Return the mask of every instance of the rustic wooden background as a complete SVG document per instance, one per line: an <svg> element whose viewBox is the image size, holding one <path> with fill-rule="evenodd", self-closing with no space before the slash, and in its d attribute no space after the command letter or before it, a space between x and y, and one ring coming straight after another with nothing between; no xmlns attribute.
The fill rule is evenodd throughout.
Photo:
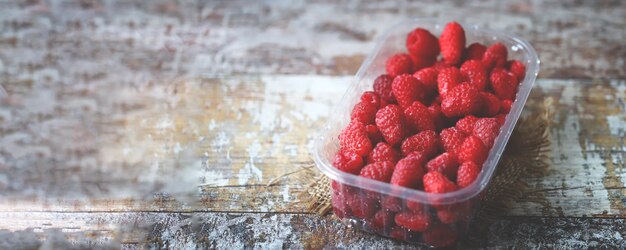
<svg viewBox="0 0 626 250"><path fill-rule="evenodd" d="M127 248L153 247L264 248L382 248L391 246L412 248L402 243L355 231L328 217L305 213L305 203L300 193L314 175L311 150L316 131L327 120L329 109L340 99L350 79L385 28L405 18L435 17L461 21L513 32L531 41L542 61L541 72L526 109L530 111L547 96L554 97L556 112L552 129L552 167L546 177L527 179L529 188L522 199L484 235L484 247L559 248L626 247L626 171L623 166L626 152L626 3L622 1L525 1L513 3L493 0L448 2L346 1L122 1L0 0L0 248L74 247ZM275 178L299 170L283 178Z"/></svg>

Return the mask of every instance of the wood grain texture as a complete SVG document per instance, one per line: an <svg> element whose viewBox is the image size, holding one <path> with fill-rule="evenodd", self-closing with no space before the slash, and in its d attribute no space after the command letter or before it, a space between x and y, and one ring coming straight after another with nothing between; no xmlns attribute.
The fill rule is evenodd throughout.
<svg viewBox="0 0 626 250"><path fill-rule="evenodd" d="M24 183L35 189L48 189L48 194L61 193L68 186L81 188L73 192L82 195L74 199L62 196L54 196L60 200L49 201L37 199L13 198L12 202L0 206L3 211L161 211L304 212L306 207L299 194L315 172L305 169L312 166L311 152L315 131L322 127L333 103L340 99L347 85L349 77L291 76L268 76L264 77L237 77L188 81L175 84L176 94L167 95L167 99L182 100L162 114L149 119L157 122L176 114L174 120L181 120L175 128L155 130L151 127L128 121L108 124L123 124L121 131L131 131L124 137L138 138L133 143L142 148L144 156L164 151L167 155L175 155L172 145L179 145L182 151L177 154L180 162L198 163L183 167L186 182L177 183L184 186L183 190L201 190L187 193L176 191L181 189L164 180L128 183L129 188L144 189L144 185L161 187L157 190L171 195L145 199L136 192L114 193L108 198L88 195L94 184L107 189L106 183L119 183L134 178L132 172L121 175L104 175L100 177L103 183L90 183L90 165L81 165L77 180L51 186L40 184L46 179L25 175L22 168L10 168L3 173L15 179L24 178L24 182L9 182L9 184ZM624 144L626 119L623 102L626 97L626 83L622 80L609 81L569 80L539 80L528 102L527 111L532 112L545 97L554 97L556 112L552 127L552 168L547 176L526 180L531 188L520 202L514 206L511 215L551 216L626 216L622 199L624 188L623 156L626 150ZM94 155L82 155L86 158L93 157L100 163L112 158L123 162L135 159L118 152L126 140L93 145ZM23 197L33 192L9 186L11 191L2 194L9 197ZM268 187L266 183L283 174L299 169L303 170L279 180L278 184ZM9 126L4 138L15 138L15 133L24 134L29 132ZM179 165L163 163L160 171L167 173L180 170ZM63 141L49 141L37 144L52 151ZM69 163L39 168L41 176ZM103 164L95 168L102 170L119 171L116 164ZM136 113L157 113L150 104L137 109ZM19 144L1 151L5 155L28 146ZM137 161L133 169L139 172L151 162ZM65 179L76 176L75 172L61 172L59 178ZM140 88L137 93L153 93L156 87ZM52 160L43 155L33 161L46 162ZM61 102L73 103L71 96ZM142 138L150 138L148 147ZM25 117L24 122L37 118ZM10 161L8 166L20 166ZM109 131L117 131L109 125ZM208 106L203 98L210 100ZM20 113L9 109L9 113ZM99 110L109 108L103 105ZM11 93L18 91L8 88Z"/></svg>
<svg viewBox="0 0 626 250"><path fill-rule="evenodd" d="M626 53L624 19L626 8L623 1L603 1L593 4L575 1L526 1L509 3L493 0L485 1L427 2L367 1L319 1L311 2L273 1L254 3L242 1L177 1L164 0L141 2L128 0L118 1L4 1L0 2L0 57L5 71L22 75L36 73L44 77L51 75L52 80L61 82L73 80L93 81L115 78L119 81L160 81L174 76L203 74L210 75L295 73L300 74L354 74L365 55L373 48L375 40L386 28L403 19L420 17L462 21L518 34L531 42L537 50L543 63L540 77L561 78L612 78L623 79L626 75L624 60ZM93 64L94 59L108 61L111 68L116 72L115 76L89 69L103 64ZM69 75L77 79L54 78L55 75ZM63 67L75 63L82 67ZM9 81L33 80L27 78L15 79Z"/></svg>
<svg viewBox="0 0 626 250"><path fill-rule="evenodd" d="M107 249L140 247L185 249L206 248L212 249L233 248L289 249L300 248L316 249L326 246L341 248L376 249L388 248L413 249L417 247L389 239L383 238L347 227L331 216L321 217L309 214L227 213L78 213L19 213L0 213L0 219L9 222L8 232L0 230L0 236L8 235L13 236L4 241L0 238L0 246L13 244L24 246L23 239L33 238L27 243L36 246L48 244L59 246L100 246ZM488 238L484 237L480 246L490 248L509 248L513 247L528 248L621 248L626 247L626 221L621 219L584 218L519 217L505 217L490 227Z"/></svg>

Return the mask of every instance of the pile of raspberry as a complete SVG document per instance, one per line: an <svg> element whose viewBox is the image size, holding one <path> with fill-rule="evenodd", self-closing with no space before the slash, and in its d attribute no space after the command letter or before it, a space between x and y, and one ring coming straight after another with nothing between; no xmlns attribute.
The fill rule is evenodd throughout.
<svg viewBox="0 0 626 250"><path fill-rule="evenodd" d="M350 122L339 135L340 149L335 156L333 165L341 171L379 181L432 193L443 193L455 191L471 185L477 178L516 96L518 85L525 77L525 65L518 60L507 60L507 48L499 42L488 46L478 43L473 43L466 47L465 30L455 21L446 25L439 39L425 29L417 28L409 33L406 40L407 53L397 53L386 60L386 73L377 77L373 83L373 91L366 91L352 110ZM355 191L353 187L334 182L333 204L335 213L340 217L353 216L369 221L372 228L378 226L393 238L401 232L405 241L413 232L423 232L422 240L432 245L441 246L454 243L457 237L451 225L466 217L470 206L464 203L445 206L435 206L434 217L429 216L422 205L409 202L403 207L395 198L373 198Z"/></svg>

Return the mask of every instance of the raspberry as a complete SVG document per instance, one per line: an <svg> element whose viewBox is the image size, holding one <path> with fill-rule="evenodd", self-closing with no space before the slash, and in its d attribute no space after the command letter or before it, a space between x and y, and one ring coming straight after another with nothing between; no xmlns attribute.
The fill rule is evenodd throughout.
<svg viewBox="0 0 626 250"><path fill-rule="evenodd" d="M407 234L406 230L400 227L396 226L397 227L392 227L389 232L389 237L390 237L394 239L402 241L406 240L407 236Z"/></svg>
<svg viewBox="0 0 626 250"><path fill-rule="evenodd" d="M428 31L424 29L420 28L416 28L407 35L406 44L407 49L410 54L421 57L430 58L436 58L440 51L438 39L432 34Z"/></svg>
<svg viewBox="0 0 626 250"><path fill-rule="evenodd" d="M464 56L465 60L482 60L482 58L487 48L483 45L479 43L472 43L466 48L464 52Z"/></svg>
<svg viewBox="0 0 626 250"><path fill-rule="evenodd" d="M506 114L508 114L510 112L511 108L513 102L510 100L504 99L506 100L502 100L502 112Z"/></svg>
<svg viewBox="0 0 626 250"><path fill-rule="evenodd" d="M377 77L374 82L373 85L374 92L376 92L380 97L380 98L388 103L392 103L395 102L395 98L393 95L392 89L393 77L389 75L385 74L384 74Z"/></svg>
<svg viewBox="0 0 626 250"><path fill-rule="evenodd" d="M432 67L436 69L438 71L443 70L441 69L447 68L452 66L454 65L449 65L442 59L436 62L435 63Z"/></svg>
<svg viewBox="0 0 626 250"><path fill-rule="evenodd" d="M404 155L408 155L413 152L419 152L423 154L428 158L433 156L437 154L440 150L441 145L440 140L438 135L435 131L431 130L425 130L427 131L422 131L415 135L411 136L404 140L401 146L401 150Z"/></svg>
<svg viewBox="0 0 626 250"><path fill-rule="evenodd" d="M360 176L371 179L383 182L389 182L392 176L394 168L394 163L389 161L385 161L383 162L377 162L369 164L362 168L360 172Z"/></svg>
<svg viewBox="0 0 626 250"><path fill-rule="evenodd" d="M497 68L491 71L490 78L491 86L497 96L501 99L505 99L514 100L517 90L517 78L511 73L505 70L506 69Z"/></svg>
<svg viewBox="0 0 626 250"><path fill-rule="evenodd" d="M475 181L477 177L480 172L480 167L475 163L471 161L467 161L462 164L459 167L457 174L457 185L461 188L467 187Z"/></svg>
<svg viewBox="0 0 626 250"><path fill-rule="evenodd" d="M464 83L457 86L450 91L447 96L444 97L442 101L441 108L442 112L448 117L455 117L469 115L475 112L480 106L480 101L479 97L478 90L476 86Z"/></svg>
<svg viewBox="0 0 626 250"><path fill-rule="evenodd" d="M392 90L395 97L399 105L403 108L407 107L417 100L423 100L424 96L422 85L418 80L411 75L407 74L403 74L396 77L392 84Z"/></svg>
<svg viewBox="0 0 626 250"><path fill-rule="evenodd" d="M433 122L435 126L435 130L440 132L443 128L447 127L448 122L449 123L448 119L444 115L441 110L440 105L435 103L428 107L428 110L430 114L433 119Z"/></svg>
<svg viewBox="0 0 626 250"><path fill-rule="evenodd" d="M443 58L446 63L450 65L454 65L460 62L463 52L465 45L466 40L464 31L460 24L453 22L449 22L445 27L439 39L439 44Z"/></svg>
<svg viewBox="0 0 626 250"><path fill-rule="evenodd" d="M406 212L399 213L395 215L395 223L400 226L407 229L419 232L423 232L428 229L431 223L430 216L426 213L415 213L408 211L404 211Z"/></svg>
<svg viewBox="0 0 626 250"><path fill-rule="evenodd" d="M408 200L406 203L406 208L407 206L408 210L414 213L422 213L426 210L423 203L416 202Z"/></svg>
<svg viewBox="0 0 626 250"><path fill-rule="evenodd" d="M525 65L519 61L517 60L512 60L507 62L506 67L508 70L516 76L518 83L522 81L524 79L526 71Z"/></svg>
<svg viewBox="0 0 626 250"><path fill-rule="evenodd" d="M342 192L337 191L333 190L331 201L333 208L333 210L334 214L341 218L348 216L351 214L351 210L348 204L347 203L346 198L343 194Z"/></svg>
<svg viewBox="0 0 626 250"><path fill-rule="evenodd" d="M436 248L440 248L453 246L456 242L458 238L458 233L448 226L444 224L441 224L434 226L429 230L423 233L423 239L425 243Z"/></svg>
<svg viewBox="0 0 626 250"><path fill-rule="evenodd" d="M420 70L413 74L414 77L421 82L424 89L424 91L431 93L435 91L437 91L438 87L437 84L438 70L432 67L428 67Z"/></svg>
<svg viewBox="0 0 626 250"><path fill-rule="evenodd" d="M364 124L373 124L374 122L376 113L380 105L380 99L379 95L374 92L370 91L365 91L361 97L361 101L355 105L352 111L351 115L351 119L355 119L359 121Z"/></svg>
<svg viewBox="0 0 626 250"><path fill-rule="evenodd" d="M504 67L507 60L507 48L501 43L495 43L487 48L483 56L482 61L485 66L487 69L491 69L495 67Z"/></svg>
<svg viewBox="0 0 626 250"><path fill-rule="evenodd" d="M444 97L447 96L448 92L461 83L463 79L463 77L459 69L452 67L448 67L440 70L437 77L437 82L439 94Z"/></svg>
<svg viewBox="0 0 626 250"><path fill-rule="evenodd" d="M393 146L402 141L406 133L403 115L401 110L399 106L395 105L388 105L381 109L377 112L375 121L378 128L386 142Z"/></svg>
<svg viewBox="0 0 626 250"><path fill-rule="evenodd" d="M440 172L447 176L448 178L452 180L456 178L457 168L459 164L457 158L454 154L446 152L436 157L428 162L425 166L426 170L429 172L433 171Z"/></svg>
<svg viewBox="0 0 626 250"><path fill-rule="evenodd" d="M335 156L333 164L336 168L344 172L353 174L358 175L360 171L363 166L363 160L361 156L353 152L344 151L340 150Z"/></svg>
<svg viewBox="0 0 626 250"><path fill-rule="evenodd" d="M401 157L400 153L395 149L390 146L387 143L381 142L376 145L376 146L370 153L368 156L368 163L381 162L385 161L389 161L395 164Z"/></svg>
<svg viewBox="0 0 626 250"><path fill-rule="evenodd" d="M382 230L389 227L394 226L394 220L395 214L391 212L383 210L379 210L373 217L370 221L372 227L378 230Z"/></svg>
<svg viewBox="0 0 626 250"><path fill-rule="evenodd" d="M396 197L392 196L384 196L382 200L382 206L385 210L393 212L398 212L402 210L402 200Z"/></svg>
<svg viewBox="0 0 626 250"><path fill-rule="evenodd" d="M480 97L482 101L482 107L483 107L480 113L485 116L493 116L497 115L500 111L501 106L501 102L499 98L493 94L488 92L480 92Z"/></svg>
<svg viewBox="0 0 626 250"><path fill-rule="evenodd" d="M437 216L440 221L446 224L451 224L457 221L462 220L468 220L471 213L469 203L465 202L461 202L463 203L458 203L450 205L442 205L437 208Z"/></svg>
<svg viewBox="0 0 626 250"><path fill-rule="evenodd" d="M372 144L372 145L377 144L377 143L382 141L383 139L382 135L379 130L374 124L369 124L371 125L366 125L366 131L370 140Z"/></svg>
<svg viewBox="0 0 626 250"><path fill-rule="evenodd" d="M499 124L502 125L505 123L506 115L507 114L500 114L495 117L498 121Z"/></svg>
<svg viewBox="0 0 626 250"><path fill-rule="evenodd" d="M434 130L435 126L433 118L427 107L420 102L416 101L410 106L404 110L405 117L407 122L412 129L417 132L427 130Z"/></svg>
<svg viewBox="0 0 626 250"><path fill-rule="evenodd" d="M466 135L462 132L460 132L457 128L453 127L449 128L447 128L442 130L440 134L440 137L444 148L446 152L448 152L456 154L460 148L465 139Z"/></svg>
<svg viewBox="0 0 626 250"><path fill-rule="evenodd" d="M444 175L442 173L434 171L436 172L429 172L424 175L423 179L424 191L430 193L444 193L451 192L457 190L457 186Z"/></svg>
<svg viewBox="0 0 626 250"><path fill-rule="evenodd" d="M413 71L411 72L414 72L427 67L433 66L433 65L436 61L436 57L431 58L416 56L412 54L410 55L413 65Z"/></svg>
<svg viewBox="0 0 626 250"><path fill-rule="evenodd" d="M403 74L409 74L413 72L413 63L411 57L407 54L399 53L392 56L387 60L386 65L386 73L392 76L397 76Z"/></svg>
<svg viewBox="0 0 626 250"><path fill-rule="evenodd" d="M345 193L347 194L343 194L347 197L347 202L353 215L359 218L369 218L375 214L379 210L379 205L376 200L368 198L368 196L357 193L351 194Z"/></svg>
<svg viewBox="0 0 626 250"><path fill-rule="evenodd" d="M500 130L500 124L496 118L480 118L475 124L473 130L473 135L481 139L484 145L488 148L492 147L495 139L498 135Z"/></svg>
<svg viewBox="0 0 626 250"><path fill-rule="evenodd" d="M427 158L422 154L416 153L418 154L413 154L402 159L397 163L395 169L391 178L391 184L415 189L421 186L422 182L422 176L424 175L423 166Z"/></svg>
<svg viewBox="0 0 626 250"><path fill-rule="evenodd" d="M487 83L487 72L481 61L477 60L468 60L463 63L460 69L460 71L464 78L471 84L475 86L480 90L482 90L486 87Z"/></svg>
<svg viewBox="0 0 626 250"><path fill-rule="evenodd" d="M340 148L341 148L347 151L356 153L362 156L367 155L372 148L372 145L368 137L364 124L356 120L352 120L339 136Z"/></svg>
<svg viewBox="0 0 626 250"><path fill-rule="evenodd" d="M488 150L479 138L475 136L468 136L464 141L458 153L458 158L460 162L464 162L471 161L481 165L483 164L488 155ZM458 179L458 174L457 177Z"/></svg>
<svg viewBox="0 0 626 250"><path fill-rule="evenodd" d="M473 132L474 126L476 122L480 119L474 116L470 115L458 120L456 124L456 128L461 132L465 133L467 135L471 135Z"/></svg>

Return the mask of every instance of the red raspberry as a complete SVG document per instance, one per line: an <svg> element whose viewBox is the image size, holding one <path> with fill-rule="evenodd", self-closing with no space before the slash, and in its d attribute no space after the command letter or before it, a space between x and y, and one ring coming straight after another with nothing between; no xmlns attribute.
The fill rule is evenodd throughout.
<svg viewBox="0 0 626 250"><path fill-rule="evenodd" d="M464 30L461 25L455 22L449 22L445 27L439 39L439 44L441 49L441 53L445 62L450 65L455 65L460 62L465 46L466 39Z"/></svg>
<svg viewBox="0 0 626 250"><path fill-rule="evenodd" d="M517 90L517 78L511 73L501 68L497 68L492 70L490 77L491 86L497 96L501 99L505 99L514 100Z"/></svg>
<svg viewBox="0 0 626 250"><path fill-rule="evenodd" d="M379 130L383 136L386 142L393 146L402 141L406 133L404 122L403 114L399 106L395 105L387 105L379 110L376 115L376 124Z"/></svg>
<svg viewBox="0 0 626 250"><path fill-rule="evenodd" d="M366 131L370 140L372 144L372 145L377 144L377 143L382 141L383 139L382 135L376 126L377 125L371 124L370 125L366 125Z"/></svg>
<svg viewBox="0 0 626 250"><path fill-rule="evenodd" d="M333 166L340 170L344 172L353 174L358 175L360 171L363 166L363 160L361 156L353 152L351 152L340 150L335 156L335 158L333 162Z"/></svg>
<svg viewBox="0 0 626 250"><path fill-rule="evenodd" d="M485 116L493 116L497 115L500 111L501 106L501 102L499 98L493 94L488 92L480 92L480 97L482 101L482 107L481 114Z"/></svg>
<svg viewBox="0 0 626 250"><path fill-rule="evenodd" d="M382 231L383 229L391 227L395 225L394 220L395 214L392 212L387 211L383 210L379 210L373 217L370 221L372 227L377 230L381 230Z"/></svg>
<svg viewBox="0 0 626 250"><path fill-rule="evenodd" d="M357 120L364 124L373 124L374 122L376 113L380 105L380 99L379 95L374 92L370 91L365 91L361 97L361 101L355 105L352 111L351 116L352 120L356 119Z"/></svg>
<svg viewBox="0 0 626 250"><path fill-rule="evenodd" d="M341 218L351 215L351 210L343 193L338 191L333 190L332 196L331 199L331 203L333 207L333 211L335 215Z"/></svg>
<svg viewBox="0 0 626 250"><path fill-rule="evenodd" d="M403 108L410 106L414 101L419 100L423 100L424 96L423 88L421 83L415 78L411 75L407 74L403 74L396 77L392 84L392 90L395 97L399 105Z"/></svg>
<svg viewBox="0 0 626 250"><path fill-rule="evenodd" d="M480 118L475 124L473 130L473 135L481 139L484 145L489 149L492 147L496 137L498 136L500 129L500 124L496 118Z"/></svg>
<svg viewBox="0 0 626 250"><path fill-rule="evenodd" d="M390 146L387 143L381 142L376 145L376 146L370 153L368 156L368 163L380 162L387 161L393 162L394 164L400 160L401 156L399 152L395 149Z"/></svg>
<svg viewBox="0 0 626 250"><path fill-rule="evenodd" d="M456 128L461 132L465 133L466 135L470 135L473 133L474 127L479 118L471 115L458 120L456 124Z"/></svg>
<svg viewBox="0 0 626 250"><path fill-rule="evenodd" d="M374 92L376 92L380 97L380 98L388 103L392 103L395 102L395 98L393 95L392 89L393 77L389 75L385 74L378 76L375 80L373 86Z"/></svg>
<svg viewBox="0 0 626 250"><path fill-rule="evenodd" d="M392 56L387 60L386 65L386 73L392 76L397 76L403 74L409 74L413 72L413 63L411 57L407 54L399 53Z"/></svg>
<svg viewBox="0 0 626 250"><path fill-rule="evenodd" d="M440 105L435 103L428 107L428 110L430 114L433 119L433 122L435 126L435 131L440 131L446 127L449 122L441 110Z"/></svg>
<svg viewBox="0 0 626 250"><path fill-rule="evenodd" d="M442 205L437 208L437 216L440 221L446 224L451 224L459 220L464 221L468 220L471 213L471 208L468 202L463 202L461 203L457 203L450 205Z"/></svg>
<svg viewBox="0 0 626 250"><path fill-rule="evenodd" d="M504 67L507 60L507 48L501 43L495 43L487 48L483 56L482 61L487 69L491 69L495 67Z"/></svg>
<svg viewBox="0 0 626 250"><path fill-rule="evenodd" d="M393 238L394 239L402 241L406 240L407 236L407 231L404 229L398 226L394 227L392 227L389 232L389 237Z"/></svg>
<svg viewBox="0 0 626 250"><path fill-rule="evenodd" d="M464 83L459 85L451 90L448 95L444 97L442 101L441 108L442 112L448 117L455 117L468 115L472 114L477 111L480 106L479 92L476 86Z"/></svg>
<svg viewBox="0 0 626 250"><path fill-rule="evenodd" d="M416 56L412 54L410 55L413 65L413 71L411 72L414 72L427 67L433 66L436 61L436 57L431 58Z"/></svg>
<svg viewBox="0 0 626 250"><path fill-rule="evenodd" d="M365 218L370 218L379 210L379 205L375 199L371 199L366 195L359 194L358 192L353 194L345 193L344 194L347 198L347 202L353 215L358 218L367 219Z"/></svg>
<svg viewBox="0 0 626 250"><path fill-rule="evenodd" d="M421 186L422 182L422 176L424 175L423 166L427 158L422 154L417 153L416 155L415 153L400 160L396 165L395 169L391 178L391 184L415 189Z"/></svg>
<svg viewBox="0 0 626 250"><path fill-rule="evenodd" d="M406 212L399 213L395 215L395 223L400 226L407 229L419 232L423 232L428 229L431 223L430 216L426 213L415 213L408 211L404 211Z"/></svg>
<svg viewBox="0 0 626 250"><path fill-rule="evenodd" d="M461 188L467 187L475 181L480 172L480 167L475 163L471 161L467 161L462 164L459 167L457 174L457 185Z"/></svg>
<svg viewBox="0 0 626 250"><path fill-rule="evenodd" d="M510 112L512 105L513 102L510 100L504 99L506 100L502 100L502 111L504 114L508 114Z"/></svg>
<svg viewBox="0 0 626 250"><path fill-rule="evenodd" d="M463 63L460 69L460 71L464 78L471 84L475 86L480 90L482 90L486 87L487 83L487 72L481 61L477 60L468 60Z"/></svg>
<svg viewBox="0 0 626 250"><path fill-rule="evenodd" d="M431 93L438 90L437 78L438 76L438 70L433 67L429 67L420 70L413 74L414 77L421 82L423 87L425 91Z"/></svg>
<svg viewBox="0 0 626 250"><path fill-rule="evenodd" d="M369 164L362 168L360 172L360 176L371 179L379 181L388 183L391 179L395 165L394 163L389 161L383 162L377 162Z"/></svg>
<svg viewBox="0 0 626 250"><path fill-rule="evenodd" d="M396 197L392 196L384 196L382 199L382 206L385 210L393 212L398 212L402 210L402 200Z"/></svg>
<svg viewBox="0 0 626 250"><path fill-rule="evenodd" d="M412 129L417 132L427 130L434 130L435 126L433 118L427 107L420 102L416 101L410 106L404 110L405 117L407 122Z"/></svg>
<svg viewBox="0 0 626 250"><path fill-rule="evenodd" d="M422 153L429 158L437 154L440 150L441 145L440 140L438 135L435 131L431 130L425 130L427 131L422 131L415 135L411 136L404 140L401 146L401 150L404 155L408 155L413 152L418 152Z"/></svg>
<svg viewBox="0 0 626 250"><path fill-rule="evenodd" d="M444 224L441 224L434 226L428 231L424 232L423 237L424 243L436 248L440 248L453 246L456 242L458 238L457 232L448 226Z"/></svg>
<svg viewBox="0 0 626 250"><path fill-rule="evenodd" d="M438 39L432 34L428 31L424 29L420 28L416 28L407 35L406 44L407 49L410 54L421 57L430 58L436 58L440 51Z"/></svg>
<svg viewBox="0 0 626 250"><path fill-rule="evenodd" d="M440 134L440 137L444 148L446 152L449 152L455 154L457 153L464 141L466 136L463 132L460 132L457 128L453 127L449 128L447 128L442 130Z"/></svg>
<svg viewBox="0 0 626 250"><path fill-rule="evenodd" d="M487 48L483 45L479 43L472 43L466 48L464 52L464 56L465 60L482 60L482 58Z"/></svg>
<svg viewBox="0 0 626 250"><path fill-rule="evenodd" d="M437 61L432 67L436 69L437 71L441 71L441 70L455 65L449 65L442 59L438 61Z"/></svg>
<svg viewBox="0 0 626 250"><path fill-rule="evenodd" d="M407 206L408 210L414 213L422 213L427 210L426 209L423 203L416 202L408 200L406 203L406 208Z"/></svg>
<svg viewBox="0 0 626 250"><path fill-rule="evenodd" d="M504 125L506 117L506 114L500 114L495 117L498 121L501 126Z"/></svg>
<svg viewBox="0 0 626 250"><path fill-rule="evenodd" d="M524 64L517 60L512 60L507 62L506 67L508 70L516 76L518 83L522 81L524 78L526 73L526 69Z"/></svg>
<svg viewBox="0 0 626 250"><path fill-rule="evenodd" d="M457 170L459 164L457 158L454 154L446 152L429 161L425 167L428 172L434 171L442 173L452 180L456 178Z"/></svg>
<svg viewBox="0 0 626 250"><path fill-rule="evenodd" d="M479 138L475 136L468 136L464 141L458 153L458 158L460 162L464 162L471 161L476 163L482 165L486 159L488 155L488 150ZM458 174L457 177L458 179Z"/></svg>
<svg viewBox="0 0 626 250"><path fill-rule="evenodd" d="M424 191L430 193L443 193L452 192L457 190L457 186L444 175L442 173L434 171L436 172L429 172L424 175L423 179Z"/></svg>
<svg viewBox="0 0 626 250"><path fill-rule="evenodd" d="M447 96L449 91L450 91L461 83L463 79L463 77L459 69L453 67L450 67L439 70L437 78L438 90L441 96L443 97Z"/></svg>
<svg viewBox="0 0 626 250"><path fill-rule="evenodd" d="M356 153L362 156L367 155L371 151L372 147L371 141L369 140L367 132L364 124L356 120L352 120L339 136L340 148L341 148L347 151Z"/></svg>

